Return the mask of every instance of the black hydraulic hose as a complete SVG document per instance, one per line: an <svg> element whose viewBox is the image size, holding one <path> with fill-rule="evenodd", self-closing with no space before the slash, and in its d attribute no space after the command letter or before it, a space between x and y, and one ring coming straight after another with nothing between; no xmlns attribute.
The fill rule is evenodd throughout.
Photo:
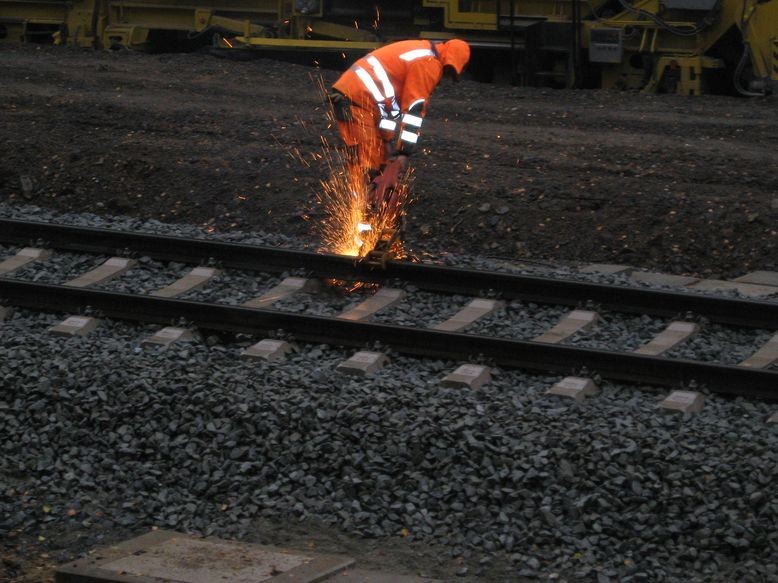
<svg viewBox="0 0 778 583"><path fill-rule="evenodd" d="M93 10L92 14L91 25L91 33L93 37L93 48L100 48L98 40L99 40L97 31L97 27L99 18L100 10L100 6L101 0L94 0Z"/></svg>
<svg viewBox="0 0 778 583"><path fill-rule="evenodd" d="M510 0L510 19L509 23L510 29L511 53L511 63L513 80L514 84L523 84L523 81L518 79L517 72L516 41L515 23L514 21L515 11L514 0ZM529 47L525 45L524 52L528 51Z"/></svg>
<svg viewBox="0 0 778 583"><path fill-rule="evenodd" d="M568 77L568 88L573 88L577 87L580 74L580 67L579 60L581 45L581 38L580 33L581 23L580 0L572 0L572 20L570 58L568 61L569 72Z"/></svg>
<svg viewBox="0 0 778 583"><path fill-rule="evenodd" d="M742 95L749 97L763 97L765 93L750 91L746 89L742 86L741 80L744 69L750 53L750 49L748 43L744 40L744 49L733 76L733 82L736 90Z"/></svg>
<svg viewBox="0 0 778 583"><path fill-rule="evenodd" d="M746 63L750 54L750 47L747 38L748 21L745 16L747 0L744 0L741 8L740 27L744 48L740 59L734 73L733 82L736 90L742 95L749 97L763 97L765 93L749 91L742 86L741 80Z"/></svg>

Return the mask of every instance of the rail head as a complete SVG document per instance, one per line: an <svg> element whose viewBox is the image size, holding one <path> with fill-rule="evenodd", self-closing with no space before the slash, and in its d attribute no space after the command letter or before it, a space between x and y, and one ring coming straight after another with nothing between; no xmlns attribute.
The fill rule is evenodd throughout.
<svg viewBox="0 0 778 583"><path fill-rule="evenodd" d="M199 264L215 261L223 267L277 273L289 270L299 270L320 278L381 283L398 278L425 290L481 296L488 293L503 298L547 304L578 306L591 302L608 310L672 317L689 312L715 322L731 325L778 330L778 301L749 300L689 291L672 291L647 288L604 284L491 271L475 270L402 261L387 261L385 267L376 267L347 256L228 242L90 227L80 227L43 222L0 219L0 242L22 244L43 240L53 247L71 251L106 254L127 253L147 256L157 260Z"/></svg>

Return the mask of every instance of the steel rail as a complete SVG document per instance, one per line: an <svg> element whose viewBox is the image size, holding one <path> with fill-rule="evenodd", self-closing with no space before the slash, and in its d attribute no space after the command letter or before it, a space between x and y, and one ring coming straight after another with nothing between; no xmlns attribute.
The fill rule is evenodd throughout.
<svg viewBox="0 0 778 583"><path fill-rule="evenodd" d="M716 393L771 399L778 399L778 371L767 370L565 346L399 326L266 310L78 288L0 278L0 297L3 302L20 307L61 312L79 312L89 307L104 316L119 319L170 324L183 320L202 329L261 334L282 329L301 341L360 347L372 342L379 342L397 352L418 356L462 360L481 356L498 366L571 374L579 373L584 368L607 379L667 386L685 386L694 381Z"/></svg>
<svg viewBox="0 0 778 583"><path fill-rule="evenodd" d="M20 244L45 244L65 250L105 254L134 254L145 255L157 260L201 264L213 259L225 267L258 271L280 272L292 269L299 269L317 277L382 283L393 279L401 279L422 289L450 293L481 295L492 292L502 297L546 304L577 306L592 302L603 309L668 317L683 317L689 313L725 324L778 330L778 302L739 299L691 292L679 292L574 281L478 270L471 270L400 261L389 261L385 269L376 269L345 256L198 239L46 223L0 219L0 242Z"/></svg>

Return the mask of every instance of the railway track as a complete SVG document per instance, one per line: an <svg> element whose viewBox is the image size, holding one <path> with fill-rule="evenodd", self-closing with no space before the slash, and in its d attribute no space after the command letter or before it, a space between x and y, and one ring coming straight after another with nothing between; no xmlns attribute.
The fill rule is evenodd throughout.
<svg viewBox="0 0 778 583"><path fill-rule="evenodd" d="M0 243L28 245L69 252L141 257L199 265L215 262L220 268L277 273L298 269L311 278L369 282L382 287L400 280L421 290L444 293L567 306L577 307L542 339L522 340L465 333L453 325L419 328L369 320L369 308L329 317L268 309L281 294L277 289L252 307L177 299L172 292L166 295L124 293L100 289L88 282L55 284L0 277L0 304L47 311L83 313L87 307L105 317L165 324L182 320L202 329L263 335L282 329L300 341L359 347L378 342L402 354L469 361L478 359L494 365L574 375L585 369L606 379L675 387L698 383L717 393L772 399L778 395L778 370L770 369L770 346L761 350L763 358L734 365L664 357L659 350L627 351L584 348L561 343L583 327L581 317L591 313L580 306L595 305L600 310L674 318L681 314L729 326L778 330L778 302L747 300L701 294L606 285L495 272L477 271L405 262L389 262L385 270L372 268L346 257L214 241L2 219L0 223ZM668 326L664 338L682 339L677 327Z"/></svg>

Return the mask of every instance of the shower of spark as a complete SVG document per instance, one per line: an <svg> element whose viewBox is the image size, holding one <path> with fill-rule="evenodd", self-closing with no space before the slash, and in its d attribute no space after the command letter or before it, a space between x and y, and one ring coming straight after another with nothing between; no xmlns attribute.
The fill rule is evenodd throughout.
<svg viewBox="0 0 778 583"><path fill-rule="evenodd" d="M351 185L345 162L339 152L329 144L326 138L322 137L322 147L323 159L328 169L329 177L321 181L322 188L316 197L324 213L324 218L318 226L325 250L336 253L353 256L360 256L362 251L370 248L373 231L363 212L366 207L366 192L360 185Z"/></svg>
<svg viewBox="0 0 778 583"><path fill-rule="evenodd" d="M367 212L368 203L367 180L354 183L349 175L347 162L342 151L330 144L326 137L321 136L321 154L315 157L322 159L328 170L328 177L321 181L321 191L317 193L317 202L325 215L317 227L325 251L357 257L365 255L373 249L383 229L395 227L403 215L409 192L409 176L405 177L399 186L398 201L395 213L379 212L377 216L369 216ZM330 128L337 124L329 108L326 108ZM326 90L323 79L319 78L319 88L326 101ZM397 248L395 256L402 255L402 250Z"/></svg>

